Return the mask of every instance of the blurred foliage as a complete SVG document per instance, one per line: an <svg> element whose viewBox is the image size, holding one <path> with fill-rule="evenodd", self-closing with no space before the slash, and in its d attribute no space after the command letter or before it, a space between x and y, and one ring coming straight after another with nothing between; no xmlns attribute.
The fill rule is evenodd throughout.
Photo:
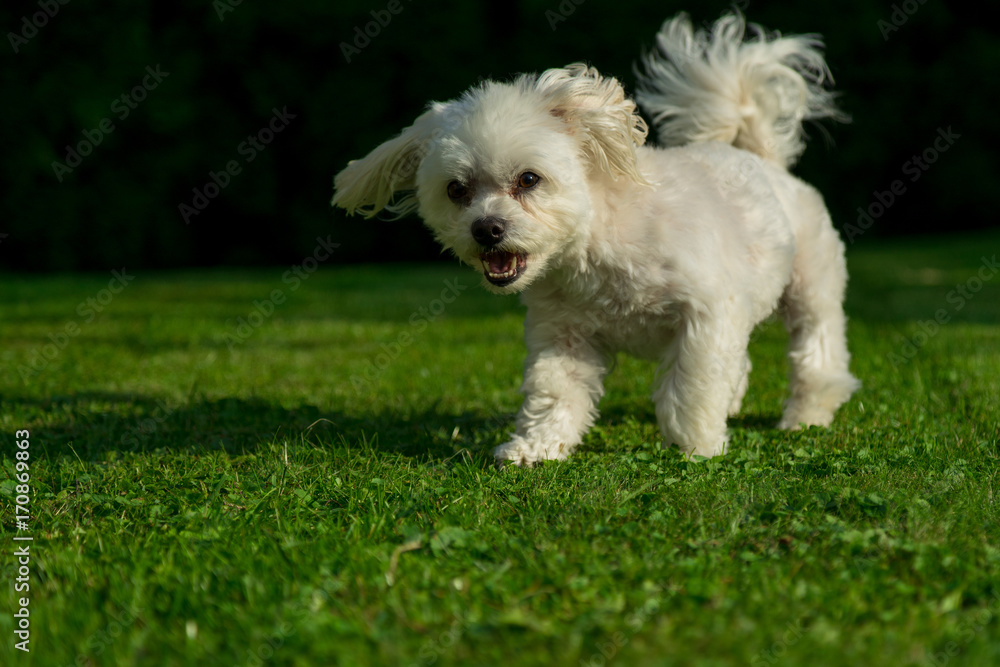
<svg viewBox="0 0 1000 667"><path fill-rule="evenodd" d="M584 59L633 88L633 64L664 18L687 9L698 23L712 20L730 5L726 3L536 0L502 3L417 2L398 0L399 14L390 15L383 0L270 3L211 1L68 3L44 0L40 3L4 3L0 19L6 34L0 83L3 187L0 203L0 265L6 269L57 270L292 263L311 253L319 235L341 242L337 262L436 258L439 249L416 221L366 221L329 210L333 174L409 124L428 100L452 98L484 77L504 78ZM826 39L827 55L852 124L828 127L832 147L818 130L796 173L822 189L842 229L899 178L906 188L864 237L978 228L995 224L997 165L989 147L1000 145L994 120L1000 53L992 5L964 17L938 0L886 3L863 0L828 3L739 1L749 19L785 33L820 32ZM233 159L243 168L187 225L178 209ZM915 182L903 171L910 158L932 146L940 128L950 128L961 137ZM285 107L296 117L249 163L240 145ZM115 128L60 182L52 167L105 121ZM168 74L124 119L115 101L131 92L156 65ZM348 63L341 47L378 16L391 18ZM895 11L898 29L887 32Z"/></svg>

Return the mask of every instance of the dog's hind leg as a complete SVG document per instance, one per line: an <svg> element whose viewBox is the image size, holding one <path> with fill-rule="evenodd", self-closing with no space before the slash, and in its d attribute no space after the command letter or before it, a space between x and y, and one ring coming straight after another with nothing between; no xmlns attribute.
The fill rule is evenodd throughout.
<svg viewBox="0 0 1000 667"><path fill-rule="evenodd" d="M736 386L735 391L728 410L728 416L733 417L739 413L742 406L742 402L745 396L749 386L749 375L752 369L752 365L748 354L744 353L743 369L741 373L741 377Z"/></svg>
<svg viewBox="0 0 1000 667"><path fill-rule="evenodd" d="M797 251L794 260L792 278L782 298L785 323L790 335L790 395L778 428L794 429L802 425L830 425L835 412L861 384L849 371L849 355L846 338L846 318L842 306L847 279L844 245L832 225L821 197L811 188L799 197L804 222L796 234Z"/></svg>
<svg viewBox="0 0 1000 667"><path fill-rule="evenodd" d="M670 345L660 367L661 378L653 397L659 425L666 445L676 444L685 455L717 456L726 453L728 444L726 419L728 411L739 402L745 389L746 375L749 369L746 348L749 336L733 327L731 318L721 313L709 314L690 315Z"/></svg>

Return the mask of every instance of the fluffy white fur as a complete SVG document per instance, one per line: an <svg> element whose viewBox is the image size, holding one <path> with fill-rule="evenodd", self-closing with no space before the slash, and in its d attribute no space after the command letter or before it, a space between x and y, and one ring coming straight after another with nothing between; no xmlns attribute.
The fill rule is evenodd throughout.
<svg viewBox="0 0 1000 667"><path fill-rule="evenodd" d="M843 247L818 192L785 170L802 151L802 119L839 116L823 83L829 76L815 37L767 37L758 26L746 43L742 16L724 16L710 33L695 32L685 15L666 21L658 37L658 51L646 58L639 99L669 148L643 147L648 128L617 81L581 64L520 77L511 83L486 82L448 103L434 103L404 132L348 166L336 177L333 204L370 217L385 208L401 214L417 210L440 243L464 262L483 271L485 286L499 293L520 292L527 309L525 336L528 352L522 389L525 397L511 440L494 451L496 458L521 464L568 457L594 421L605 375L617 351L624 351L660 363L653 398L663 439L688 455L714 456L727 451L727 416L738 412L749 378L748 342L754 326L780 306L790 333L791 391L779 428L827 424L859 384L849 371L842 302L847 278Z"/></svg>

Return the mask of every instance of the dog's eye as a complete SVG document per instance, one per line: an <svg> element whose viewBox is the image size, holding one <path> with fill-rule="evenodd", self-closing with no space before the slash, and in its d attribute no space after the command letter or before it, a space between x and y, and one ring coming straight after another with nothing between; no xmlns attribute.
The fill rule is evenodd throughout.
<svg viewBox="0 0 1000 667"><path fill-rule="evenodd" d="M447 193L450 199L455 200L461 200L467 195L468 191L465 185L457 181L451 181L447 187Z"/></svg>
<svg viewBox="0 0 1000 667"><path fill-rule="evenodd" d="M539 176L531 172L525 172L519 176L517 185L520 189L529 189L535 186L541 180Z"/></svg>

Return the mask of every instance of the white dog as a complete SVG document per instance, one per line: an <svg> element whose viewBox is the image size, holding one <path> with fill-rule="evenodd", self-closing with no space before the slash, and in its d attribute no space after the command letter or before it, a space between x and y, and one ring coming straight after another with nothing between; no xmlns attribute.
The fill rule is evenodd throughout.
<svg viewBox="0 0 1000 667"><path fill-rule="evenodd" d="M850 374L842 301L847 280L843 248L819 192L786 171L803 150L802 120L840 116L823 84L829 76L816 36L770 37L756 24L745 42L742 16L724 15L709 32L695 31L684 14L666 22L657 37L658 51L646 57L637 99L656 125L663 148L643 147L648 128L618 82L581 63L520 77L510 83L487 82L446 103L434 103L409 127L336 175L333 205L370 217L384 209L401 215L417 211L442 245L483 273L485 286L500 294L520 292L527 309L525 336L528 352L522 391L525 395L512 439L493 451L498 460L523 464L568 457L595 419L604 376L618 350L660 363L653 399L662 437L687 455L714 456L727 452L727 415L737 414L749 380L748 342L754 327L780 305L790 334L791 390L779 428L827 424L860 383Z"/></svg>

